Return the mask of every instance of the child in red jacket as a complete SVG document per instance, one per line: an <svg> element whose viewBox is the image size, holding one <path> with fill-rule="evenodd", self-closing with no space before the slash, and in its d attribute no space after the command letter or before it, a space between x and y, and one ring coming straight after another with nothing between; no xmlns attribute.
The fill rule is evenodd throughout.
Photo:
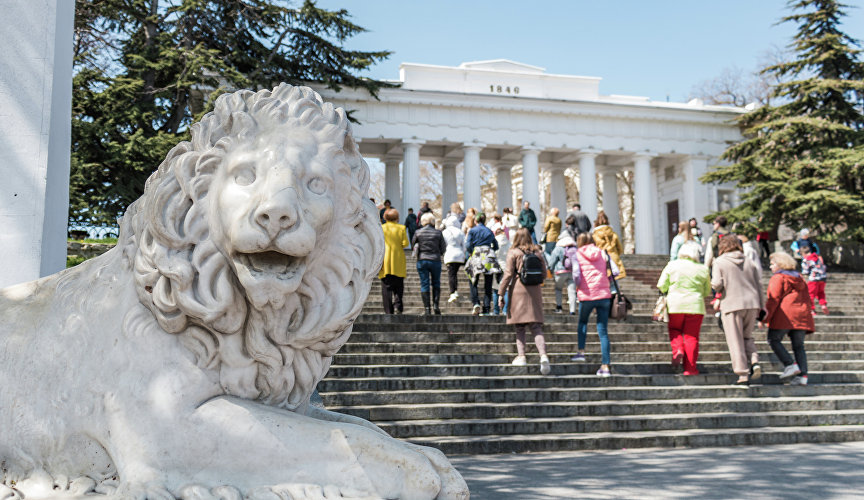
<svg viewBox="0 0 864 500"><path fill-rule="evenodd" d="M813 303L813 308L812 313L815 317L816 313L815 306L817 302L821 305L822 314L828 315L829 313L825 291L827 276L827 268L821 256L811 251L810 246L802 246L799 250L802 256L802 275L807 281L808 291Z"/></svg>

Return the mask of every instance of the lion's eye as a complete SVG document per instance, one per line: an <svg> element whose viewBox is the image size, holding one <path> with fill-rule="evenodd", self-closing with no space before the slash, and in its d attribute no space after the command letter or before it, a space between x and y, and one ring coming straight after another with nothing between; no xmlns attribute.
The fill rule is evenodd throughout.
<svg viewBox="0 0 864 500"><path fill-rule="evenodd" d="M254 172L252 169L246 168L247 169L238 170L234 175L234 180L237 185L243 186L247 186L251 184L255 181L256 177Z"/></svg>
<svg viewBox="0 0 864 500"><path fill-rule="evenodd" d="M327 189L327 184L321 177L315 177L310 179L307 186L310 191L316 194L320 195L325 193Z"/></svg>

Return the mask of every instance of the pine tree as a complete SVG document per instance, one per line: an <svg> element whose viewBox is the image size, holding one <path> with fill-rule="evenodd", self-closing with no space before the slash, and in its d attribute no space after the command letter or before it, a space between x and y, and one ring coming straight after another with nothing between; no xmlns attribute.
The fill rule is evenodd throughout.
<svg viewBox="0 0 864 500"><path fill-rule="evenodd" d="M762 218L761 227L784 224L794 228L806 227L818 229L821 238L829 240L851 238L864 242L864 105L864 65L859 59L859 43L839 30L846 6L835 0L790 0L787 5L793 12L779 21L797 23L798 29L789 47L793 53L792 60L764 68L762 73L778 77L779 82L773 89L772 105L763 106L740 116L738 122L745 139L727 149L721 157L732 164L715 167L700 180L704 182L736 182L743 191L740 205L724 213L731 221L740 221L752 227L757 218Z"/></svg>
<svg viewBox="0 0 864 500"><path fill-rule="evenodd" d="M327 11L306 0L297 8L286 0L93 0L76 2L76 37L73 85L72 163L70 187L70 224L116 227L116 221L128 205L142 194L145 180L176 143L187 138L188 126L207 111L216 96L228 90L269 88L281 82L296 84L318 82L337 90L344 86L367 89L373 95L387 83L356 76L361 71L390 55L387 51L355 51L344 48L346 40L365 30L352 22L346 10Z"/></svg>

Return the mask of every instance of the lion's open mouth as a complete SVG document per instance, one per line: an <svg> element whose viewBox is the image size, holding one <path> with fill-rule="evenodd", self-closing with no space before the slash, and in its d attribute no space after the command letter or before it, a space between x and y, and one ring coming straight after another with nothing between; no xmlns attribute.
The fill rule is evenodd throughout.
<svg viewBox="0 0 864 500"><path fill-rule="evenodd" d="M255 276L266 274L271 275L275 275L283 279L292 279L305 261L305 258L292 256L275 251L266 251L264 252L238 254L237 258L238 262L248 269L251 274Z"/></svg>

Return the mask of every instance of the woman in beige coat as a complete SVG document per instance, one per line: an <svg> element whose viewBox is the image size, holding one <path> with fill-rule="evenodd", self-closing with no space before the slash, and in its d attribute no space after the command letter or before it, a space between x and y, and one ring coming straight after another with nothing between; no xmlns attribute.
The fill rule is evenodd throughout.
<svg viewBox="0 0 864 500"><path fill-rule="evenodd" d="M515 325L516 337L517 355L511 364L524 367L527 363L525 352L525 331L528 327L534 336L534 341L540 356L540 370L542 375L547 375L551 369L542 328L544 322L542 292L540 285L527 286L522 284L519 278L519 274L524 256L529 253L536 254L543 266L543 275L546 275L545 262L542 249L537 245L533 244L530 232L525 228L520 228L516 233L511 248L508 253L504 274L499 287L499 295L500 306L503 310L505 293L511 292L506 324Z"/></svg>
<svg viewBox="0 0 864 500"><path fill-rule="evenodd" d="M752 260L744 256L741 244L736 235L731 233L723 236L718 243L718 256L712 264L712 273L711 286L719 296L715 295L714 308L719 309L734 372L739 376L736 385L747 386L750 381L761 378L761 369L758 363L759 357L753 336L759 312L764 308L765 300L761 285L761 272Z"/></svg>

